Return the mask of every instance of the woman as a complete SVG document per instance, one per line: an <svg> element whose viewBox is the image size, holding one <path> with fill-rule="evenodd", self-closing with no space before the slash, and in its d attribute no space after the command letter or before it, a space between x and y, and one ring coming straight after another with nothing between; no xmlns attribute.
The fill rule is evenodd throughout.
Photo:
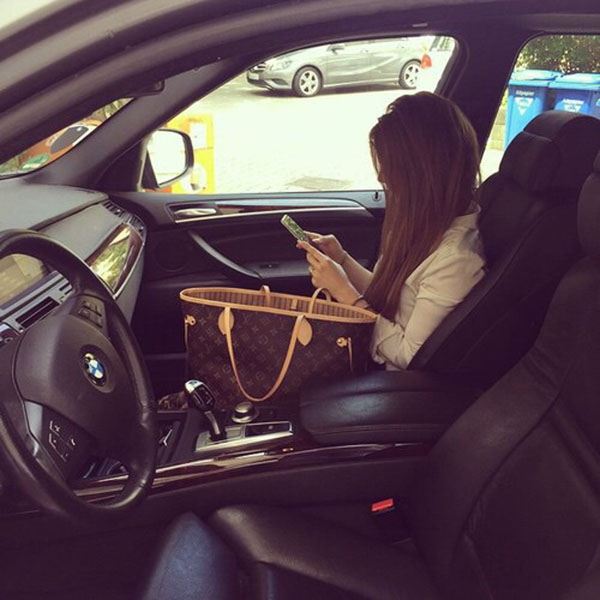
<svg viewBox="0 0 600 600"><path fill-rule="evenodd" d="M373 272L364 268L344 250L335 236L307 232L313 245L299 242L298 247L306 251L313 285L326 288L340 303L374 309L379 314L374 330L371 348L373 359L391 369L404 369L428 337L483 276L485 261L477 227L478 207L474 194L479 172L479 152L475 132L466 117L454 103L437 95L423 92L400 97L392 103L370 132L370 143L374 166L386 196L386 212L383 224L379 259Z"/></svg>

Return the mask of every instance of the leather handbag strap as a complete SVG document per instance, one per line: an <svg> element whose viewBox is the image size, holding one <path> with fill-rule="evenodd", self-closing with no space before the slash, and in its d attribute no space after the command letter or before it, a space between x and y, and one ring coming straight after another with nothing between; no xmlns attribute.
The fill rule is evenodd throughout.
<svg viewBox="0 0 600 600"><path fill-rule="evenodd" d="M318 296L323 293L327 301L331 301L331 294L327 289L323 288L317 288L313 294L312 294L308 309L308 314L312 314L314 310Z"/></svg>
<svg viewBox="0 0 600 600"><path fill-rule="evenodd" d="M265 297L265 306L270 307L271 305L272 300L271 293L270 289L268 285L262 285L260 289L260 291Z"/></svg>
<svg viewBox="0 0 600 600"><path fill-rule="evenodd" d="M241 392L249 400L255 402L261 402L266 400L276 393L283 382L290 366L298 339L299 331L305 317L302 313L296 317L286 355L277 379L269 391L261 397L257 397L253 396L247 392L241 380L233 348L232 331L233 326L232 321L232 308L228 306L224 308L223 319L227 345L230 361L236 381Z"/></svg>

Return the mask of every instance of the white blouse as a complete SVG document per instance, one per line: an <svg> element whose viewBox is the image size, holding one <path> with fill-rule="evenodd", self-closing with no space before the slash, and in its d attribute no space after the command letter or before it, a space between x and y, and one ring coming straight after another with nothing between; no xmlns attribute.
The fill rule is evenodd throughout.
<svg viewBox="0 0 600 600"><path fill-rule="evenodd" d="M386 366L389 371L405 369L420 347L448 314L462 301L484 274L485 260L477 225L478 211L456 218L443 237L439 247L431 254L409 275L402 288L399 309L394 322L379 315L376 322L371 344L371 354L375 361Z"/></svg>

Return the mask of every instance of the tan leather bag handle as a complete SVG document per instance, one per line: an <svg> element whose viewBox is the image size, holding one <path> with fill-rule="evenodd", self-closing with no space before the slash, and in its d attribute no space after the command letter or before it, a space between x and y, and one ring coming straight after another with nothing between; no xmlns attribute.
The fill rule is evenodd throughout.
<svg viewBox="0 0 600 600"><path fill-rule="evenodd" d="M265 297L265 306L270 307L271 305L272 300L271 293L270 289L268 285L262 285L260 289L260 291Z"/></svg>
<svg viewBox="0 0 600 600"><path fill-rule="evenodd" d="M318 297L321 293L323 293L327 301L331 301L331 295L329 291L325 288L317 288L313 294L312 294L308 309L308 313L311 314L313 313Z"/></svg>
<svg viewBox="0 0 600 600"><path fill-rule="evenodd" d="M238 387L244 396L249 400L255 402L261 402L266 400L276 393L283 381L289 369L298 339L299 331L305 317L302 313L296 318L285 358L277 379L269 391L263 397L255 397L248 393L241 381L234 353L232 337L232 311L230 306L224 308L223 320L227 345L230 361Z"/></svg>

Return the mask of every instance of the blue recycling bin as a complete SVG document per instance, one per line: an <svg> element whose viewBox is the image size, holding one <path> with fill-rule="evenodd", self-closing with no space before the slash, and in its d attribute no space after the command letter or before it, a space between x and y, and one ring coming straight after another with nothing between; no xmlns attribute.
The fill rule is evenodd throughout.
<svg viewBox="0 0 600 600"><path fill-rule="evenodd" d="M514 71L508 85L508 96L504 147L506 148L512 140L534 117L548 109L548 86L561 74L555 71L531 69L531 70Z"/></svg>
<svg viewBox="0 0 600 600"><path fill-rule="evenodd" d="M551 83L549 88L554 90L556 95L554 109L593 115L600 118L600 73L575 73L560 77Z"/></svg>

